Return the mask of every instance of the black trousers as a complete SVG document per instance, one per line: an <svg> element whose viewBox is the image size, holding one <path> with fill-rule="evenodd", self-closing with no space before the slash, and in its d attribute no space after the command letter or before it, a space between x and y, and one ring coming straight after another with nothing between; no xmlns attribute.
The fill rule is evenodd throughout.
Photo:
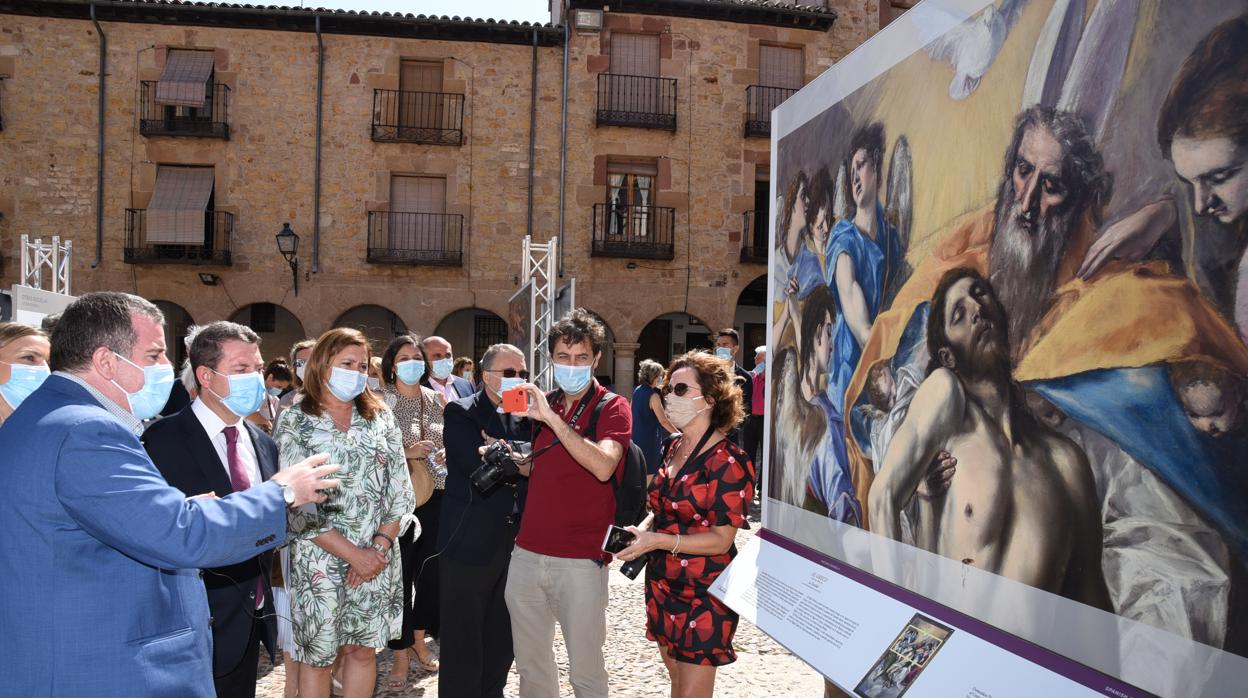
<svg viewBox="0 0 1248 698"><path fill-rule="evenodd" d="M440 556L436 555L437 551L438 526L440 519L444 490L434 490L429 500L414 512L421 526L421 536L414 540L411 531L398 539L399 551L401 556L403 588L403 616L401 636L388 642L389 650L409 649L414 643L414 632L418 629L435 638L439 636L440 620L439 596L440 580Z"/></svg>
<svg viewBox="0 0 1248 698"><path fill-rule="evenodd" d="M264 630L262 618L265 612L272 612L271 600L266 600L266 607L255 614L252 623L252 631L241 660L229 673L214 677L214 687L218 698L255 698L256 694L259 649Z"/></svg>
<svg viewBox="0 0 1248 698"><path fill-rule="evenodd" d="M513 545L509 543L498 548L485 565L472 565L448 558L440 560L441 582L441 621L439 687L438 698L502 698L510 667L514 659L510 620L504 596L508 568Z"/></svg>
<svg viewBox="0 0 1248 698"><path fill-rule="evenodd" d="M744 439L743 448L757 467L761 467L761 447L763 435L763 417L760 415L749 415L746 419L743 427Z"/></svg>

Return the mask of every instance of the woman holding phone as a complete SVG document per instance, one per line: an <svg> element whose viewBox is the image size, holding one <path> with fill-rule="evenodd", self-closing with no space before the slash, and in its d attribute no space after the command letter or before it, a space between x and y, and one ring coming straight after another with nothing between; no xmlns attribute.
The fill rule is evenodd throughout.
<svg viewBox="0 0 1248 698"><path fill-rule="evenodd" d="M748 528L746 513L754 495L755 469L745 452L725 437L744 419L741 389L735 384L732 364L702 352L689 352L677 358L666 371L667 415L682 434L671 446L649 489L649 505L654 514L652 530L631 529L637 538L615 557L628 561L658 551L662 554L651 557L646 576L647 637L657 642L672 682L671 695L686 698L711 697L717 668L737 659L731 645L739 616L711 595L708 589L736 555L734 540L738 528Z"/></svg>

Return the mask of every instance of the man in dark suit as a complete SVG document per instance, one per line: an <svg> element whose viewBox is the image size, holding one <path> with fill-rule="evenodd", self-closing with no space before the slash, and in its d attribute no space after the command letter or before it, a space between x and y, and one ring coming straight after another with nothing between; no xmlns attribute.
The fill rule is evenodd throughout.
<svg viewBox="0 0 1248 698"><path fill-rule="evenodd" d="M737 384L742 389L742 406L746 415L750 415L753 391L753 374L746 370L737 363L737 359L739 352L739 334L734 328L728 327L717 332L715 355L719 358L726 360L732 364ZM742 426L728 434L729 438L740 447L744 448L744 438Z"/></svg>
<svg viewBox="0 0 1248 698"><path fill-rule="evenodd" d="M453 374L454 357L452 345L441 336L429 336L421 344L428 363L428 370L425 377L426 386L442 394L448 403L458 399L468 397L474 394L476 390L470 381Z"/></svg>
<svg viewBox="0 0 1248 698"><path fill-rule="evenodd" d="M193 330L188 352L198 394L195 400L180 411L149 426L142 440L150 457L167 482L189 496L203 495L223 497L269 480L278 470L278 450L271 438L244 417L254 412L265 394L258 337L249 327L221 320ZM211 615L214 685L218 698L255 698L259 643L263 642L273 658L276 647L276 626L269 581L273 553L266 551L240 563L201 571Z"/></svg>
<svg viewBox="0 0 1248 698"><path fill-rule="evenodd" d="M469 479L482 463L480 450L488 440L530 441L529 421L498 412L503 388L524 381L525 359L517 347L500 343L489 348L482 359L482 391L449 403L444 412L444 434L448 471L437 545L441 551L441 653L439 691L440 698L501 698L513 656L510 619L504 596L507 571L515 541L526 488L526 470L483 493Z"/></svg>

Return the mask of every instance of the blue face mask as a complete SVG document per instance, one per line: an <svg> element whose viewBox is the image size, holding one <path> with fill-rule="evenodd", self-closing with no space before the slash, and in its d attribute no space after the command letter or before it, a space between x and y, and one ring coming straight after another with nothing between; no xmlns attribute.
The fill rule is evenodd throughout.
<svg viewBox="0 0 1248 698"><path fill-rule="evenodd" d="M256 412L261 406L265 392L263 379L258 372L228 375L213 370L213 372L227 377L230 391L228 396L223 397L205 386L228 410L239 417L244 418Z"/></svg>
<svg viewBox="0 0 1248 698"><path fill-rule="evenodd" d="M397 363L396 367L396 375L399 380L408 385L414 385L418 383L425 373L426 369L426 365L424 361L420 360L408 360Z"/></svg>
<svg viewBox="0 0 1248 698"><path fill-rule="evenodd" d="M764 372L765 368L765 362L761 361L755 364L755 366L753 371L755 375L760 375Z"/></svg>
<svg viewBox="0 0 1248 698"><path fill-rule="evenodd" d="M567 394L576 395L583 391L589 384L592 377L593 365L579 366L573 366L554 363L554 378L557 386Z"/></svg>
<svg viewBox="0 0 1248 698"><path fill-rule="evenodd" d="M273 397L280 397L282 391L278 388L274 387L266 387L266 393Z"/></svg>
<svg viewBox="0 0 1248 698"><path fill-rule="evenodd" d="M499 394L509 391L524 383L525 380L517 376L515 377L503 377L500 381Z"/></svg>
<svg viewBox="0 0 1248 698"><path fill-rule="evenodd" d="M346 369L339 367L333 367L328 384L331 393L338 399L344 402L351 402L364 391L367 385L368 378L366 373Z"/></svg>
<svg viewBox="0 0 1248 698"><path fill-rule="evenodd" d="M144 372L144 383L137 392L129 393L114 381L111 382L126 393L130 411L138 420L147 420L158 415L167 403L175 378L173 367L169 364L157 364L141 367L115 352L116 357Z"/></svg>
<svg viewBox="0 0 1248 698"><path fill-rule="evenodd" d="M15 410L22 401L37 389L50 374L49 368L45 365L36 366L4 362L0 363L7 363L10 367L10 376L8 381L0 386L0 396Z"/></svg>
<svg viewBox="0 0 1248 698"><path fill-rule="evenodd" d="M733 354L731 349L724 347L717 347L714 353L717 358L728 361L732 361Z"/></svg>
<svg viewBox="0 0 1248 698"><path fill-rule="evenodd" d="M454 360L451 356L440 360L433 361L430 367L430 371L433 377L441 381L446 380L451 375L454 364Z"/></svg>

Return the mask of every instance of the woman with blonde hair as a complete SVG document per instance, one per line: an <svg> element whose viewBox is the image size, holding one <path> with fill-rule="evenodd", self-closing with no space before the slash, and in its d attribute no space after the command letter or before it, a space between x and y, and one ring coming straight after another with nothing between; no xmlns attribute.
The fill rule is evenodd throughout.
<svg viewBox="0 0 1248 698"><path fill-rule="evenodd" d="M341 465L339 489L312 512L292 511L291 519L290 563L286 581L290 602L301 698L324 698L330 694L330 668L341 650L343 687L346 698L371 696L376 682L376 651L399 634L402 617L401 567L397 554L390 554L404 517L414 509L414 498L402 446L402 435L392 413L372 391L366 390L370 348L366 337L355 329L335 328L319 337L304 369L302 400L280 416L274 435L284 467L316 453L329 453L331 462Z"/></svg>
<svg viewBox="0 0 1248 698"><path fill-rule="evenodd" d="M657 381L662 378L664 369L660 364L652 360L647 359L640 362L638 374L638 384L634 390L632 398L633 440L641 449L646 459L647 483L651 481L659 466L662 441L670 434L678 431L667 416L659 392Z"/></svg>
<svg viewBox="0 0 1248 698"><path fill-rule="evenodd" d="M39 329L18 323L0 323L0 425L4 422L29 394L39 387L50 373L48 366L50 343L46 334Z"/></svg>

